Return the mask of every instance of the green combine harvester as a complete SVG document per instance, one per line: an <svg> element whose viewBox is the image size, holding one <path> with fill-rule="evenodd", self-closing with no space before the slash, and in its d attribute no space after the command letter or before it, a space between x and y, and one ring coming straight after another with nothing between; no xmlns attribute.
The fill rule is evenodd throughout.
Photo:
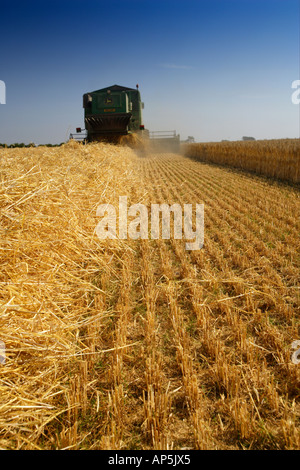
<svg viewBox="0 0 300 470"><path fill-rule="evenodd" d="M85 112L85 124L89 141L99 140L99 137L110 135L125 135L134 132L139 132L144 130L144 126L142 122L142 109L144 105L141 101L140 93L137 86L137 89L128 88L117 85L112 86L89 93L83 94L83 105Z"/></svg>
<svg viewBox="0 0 300 470"><path fill-rule="evenodd" d="M120 142L121 136L134 135L149 141L150 145L152 144L154 148L164 148L175 151L179 151L180 138L175 131L158 133L150 132L144 128L142 117L142 109L144 109L144 104L141 100L141 96L137 84L135 89L116 85L83 94L83 101L85 129L77 128L75 134L71 134L70 137L77 140L84 140L88 142L101 141L106 141L114 143Z"/></svg>

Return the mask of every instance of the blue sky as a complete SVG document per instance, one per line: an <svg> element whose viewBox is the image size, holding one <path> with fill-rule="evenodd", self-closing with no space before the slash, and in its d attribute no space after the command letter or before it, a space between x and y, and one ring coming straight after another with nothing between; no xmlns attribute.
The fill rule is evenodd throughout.
<svg viewBox="0 0 300 470"><path fill-rule="evenodd" d="M184 140L190 135L199 141L239 140L245 135L261 139L299 137L299 120L300 106L292 103L292 81L300 79L300 55L299 34L300 0L34 0L24 1L2 0L0 4L0 79L6 83L6 104L0 104L0 142L60 143L68 139L69 134L79 126L84 127L82 101L82 95L86 92L115 84L134 87L138 82L144 104L144 125L150 130L176 130Z"/></svg>

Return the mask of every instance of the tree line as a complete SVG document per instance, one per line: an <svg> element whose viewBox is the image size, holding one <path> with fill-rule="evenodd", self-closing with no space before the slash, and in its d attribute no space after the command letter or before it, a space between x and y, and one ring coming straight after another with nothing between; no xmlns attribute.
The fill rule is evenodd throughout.
<svg viewBox="0 0 300 470"><path fill-rule="evenodd" d="M59 144L50 144L52 143L44 144L39 144L31 143L27 144L21 143L16 143L10 144L0 143L0 148L26 148L43 146L50 147L55 147L60 146L64 144L64 142L63 142Z"/></svg>

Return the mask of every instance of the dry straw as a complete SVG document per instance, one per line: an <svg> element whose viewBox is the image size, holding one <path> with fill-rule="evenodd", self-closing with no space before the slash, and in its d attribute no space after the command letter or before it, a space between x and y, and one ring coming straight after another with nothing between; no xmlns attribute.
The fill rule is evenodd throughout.
<svg viewBox="0 0 300 470"><path fill-rule="evenodd" d="M6 363L0 365L0 388L1 396L0 423L0 447L4 449L39 449L43 440L46 447L75 448L84 436L77 436L77 423L78 413L87 407L88 394L93 390L93 382L89 374L92 362L103 355L100 335L109 314L102 299L110 295L97 279L109 277L114 257L119 257L120 245L112 242L107 250L105 240L100 241L95 234L97 205L101 203L114 203L118 194L132 181L131 174L135 158L134 152L127 147L121 149L112 145L98 144L83 145L72 141L59 148L1 149L1 172L0 191L1 211L0 338L6 345ZM64 423L63 431L57 423L61 418Z"/></svg>
<svg viewBox="0 0 300 470"><path fill-rule="evenodd" d="M297 189L268 182L211 165L204 165L175 154L150 154L115 145L96 143L85 145L71 142L58 148L2 149L0 191L1 216L0 331L0 364L0 448L5 449L270 449L299 449L299 365L292 362L292 342L299 339L299 267L297 255L299 228L299 201ZM99 240L95 231L98 221L96 210L99 204L110 203L117 207L120 195L128 195L128 205L140 201L148 207L151 202L205 203L205 247L199 252L186 252L183 240Z"/></svg>

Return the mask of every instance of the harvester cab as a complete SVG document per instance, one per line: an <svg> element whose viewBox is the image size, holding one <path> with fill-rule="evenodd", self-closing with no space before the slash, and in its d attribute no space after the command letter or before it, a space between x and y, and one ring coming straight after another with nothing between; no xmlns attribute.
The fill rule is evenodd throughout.
<svg viewBox="0 0 300 470"><path fill-rule="evenodd" d="M95 141L119 135L126 135L130 133L136 133L144 131L144 126L142 122L142 109L145 107L141 101L140 93L137 85L136 89L124 87L117 85L94 91L83 95L83 107L85 111L85 125L88 135L88 141Z"/></svg>

